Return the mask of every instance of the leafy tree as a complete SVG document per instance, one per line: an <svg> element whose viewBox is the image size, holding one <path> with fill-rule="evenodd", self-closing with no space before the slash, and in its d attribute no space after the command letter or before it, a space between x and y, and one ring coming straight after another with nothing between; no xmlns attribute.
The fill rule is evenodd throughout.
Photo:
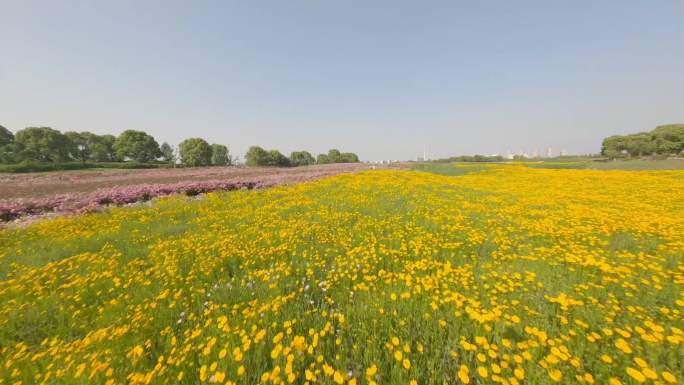
<svg viewBox="0 0 684 385"><path fill-rule="evenodd" d="M154 138L145 132L132 130L127 130L120 134L114 143L113 147L117 156L123 160L127 158L143 163L151 161L156 159L162 155L158 144Z"/></svg>
<svg viewBox="0 0 684 385"><path fill-rule="evenodd" d="M684 151L684 124L674 124L670 125L657 126L651 133L654 141L657 153L662 154L678 154Z"/></svg>
<svg viewBox="0 0 684 385"><path fill-rule="evenodd" d="M348 152L342 153L337 149L330 149L327 154L319 154L317 158L317 164L340 163L358 163L359 159L357 155L353 153Z"/></svg>
<svg viewBox="0 0 684 385"><path fill-rule="evenodd" d="M206 166L211 164L212 156L212 148L204 139L198 138L189 138L180 143L179 148L179 153L181 161L184 165L193 166Z"/></svg>
<svg viewBox="0 0 684 385"><path fill-rule="evenodd" d="M11 131L0 125L0 163L16 163L15 154L14 136Z"/></svg>
<svg viewBox="0 0 684 385"><path fill-rule="evenodd" d="M251 146L245 155L245 161L248 166L263 166L268 165L269 161L269 153L261 147L257 146Z"/></svg>
<svg viewBox="0 0 684 385"><path fill-rule="evenodd" d="M635 157L643 156L648 155L655 153L656 147L655 143L649 133L640 133L625 137L624 141L626 150L630 156Z"/></svg>
<svg viewBox="0 0 684 385"><path fill-rule="evenodd" d="M329 158L327 154L320 154L317 156L316 163L319 164L327 164L332 163Z"/></svg>
<svg viewBox="0 0 684 385"><path fill-rule="evenodd" d="M15 151L19 160L43 162L61 162L70 160L71 142L66 136L57 130L47 127L28 127L17 132L15 136Z"/></svg>
<svg viewBox="0 0 684 385"><path fill-rule="evenodd" d="M286 167L290 166L290 161L287 157L277 150L270 150L268 153L268 165L271 166L282 167Z"/></svg>
<svg viewBox="0 0 684 385"><path fill-rule="evenodd" d="M176 162L176 155L174 149L166 142L165 142L161 145L160 150L163 156L161 156L163 161L170 164L175 164Z"/></svg>
<svg viewBox="0 0 684 385"><path fill-rule="evenodd" d="M343 163L358 163L359 159L357 155L353 153L346 152L340 154L340 161Z"/></svg>
<svg viewBox="0 0 684 385"><path fill-rule="evenodd" d="M70 156L74 159L80 160L84 162L92 159L92 147L101 141L101 137L95 134L88 132L75 132L71 131L64 134L71 141Z"/></svg>
<svg viewBox="0 0 684 385"><path fill-rule="evenodd" d="M627 154L625 137L616 135L604 139L602 145L601 154L608 157L613 158L617 158L625 156Z"/></svg>
<svg viewBox="0 0 684 385"><path fill-rule="evenodd" d="M212 144L211 147L212 152L211 157L211 164L214 165L224 166L229 165L232 163L227 146L218 144Z"/></svg>
<svg viewBox="0 0 684 385"><path fill-rule="evenodd" d="M339 150L335 149L331 149L328 151L328 155L329 163L340 163L341 161L341 154Z"/></svg>
<svg viewBox="0 0 684 385"><path fill-rule="evenodd" d="M316 161L313 156L309 152L305 151L296 151L291 153L290 157L290 161L291 165L296 166L300 166L311 165L315 163Z"/></svg>
<svg viewBox="0 0 684 385"><path fill-rule="evenodd" d="M108 162L119 161L122 159L117 156L114 150L114 145L116 138L112 135L102 135L98 137L96 142L90 145L90 158L96 162Z"/></svg>
<svg viewBox="0 0 684 385"><path fill-rule="evenodd" d="M0 125L0 147L7 145L13 142L14 140L14 136L11 131L4 127Z"/></svg>

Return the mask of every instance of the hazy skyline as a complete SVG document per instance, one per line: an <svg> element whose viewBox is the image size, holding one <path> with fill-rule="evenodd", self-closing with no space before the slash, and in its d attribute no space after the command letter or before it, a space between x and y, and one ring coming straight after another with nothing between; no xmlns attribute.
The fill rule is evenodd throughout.
<svg viewBox="0 0 684 385"><path fill-rule="evenodd" d="M117 134L126 129L141 129L172 145L194 136L229 145L232 153L242 156L250 144L288 152L303 149L318 153L333 147L358 153L363 160L410 159L420 155L426 143L429 157L499 153L565 148L570 153L598 153L602 137L648 130L658 125L684 121L684 1L480 2L430 1L322 2L304 1L222 2L71 2L2 1L0 85L0 124L14 131L27 126L50 126L57 129Z"/></svg>

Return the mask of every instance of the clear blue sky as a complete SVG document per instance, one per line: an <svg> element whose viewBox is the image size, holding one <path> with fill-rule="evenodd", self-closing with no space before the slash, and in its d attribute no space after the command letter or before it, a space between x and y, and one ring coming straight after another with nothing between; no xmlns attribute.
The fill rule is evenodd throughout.
<svg viewBox="0 0 684 385"><path fill-rule="evenodd" d="M252 143L286 152L302 148L317 153L333 147L356 152L364 159L410 159L420 154L425 143L430 157L565 147L571 153L598 152L603 136L647 130L664 123L684 122L684 1L675 1L333 1L24 1L4 1L1 8L0 39L0 124L15 131L26 126L47 125L57 129L119 134L124 129L142 129L173 145L192 135L227 145L240 156Z"/></svg>

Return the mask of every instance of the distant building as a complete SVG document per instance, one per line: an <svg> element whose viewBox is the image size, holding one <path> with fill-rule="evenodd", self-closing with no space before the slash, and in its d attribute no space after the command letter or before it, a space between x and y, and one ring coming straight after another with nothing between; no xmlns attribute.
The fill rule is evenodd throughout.
<svg viewBox="0 0 684 385"><path fill-rule="evenodd" d="M551 158L553 156L552 153L552 148L550 147L548 147L546 152L546 156L547 158Z"/></svg>

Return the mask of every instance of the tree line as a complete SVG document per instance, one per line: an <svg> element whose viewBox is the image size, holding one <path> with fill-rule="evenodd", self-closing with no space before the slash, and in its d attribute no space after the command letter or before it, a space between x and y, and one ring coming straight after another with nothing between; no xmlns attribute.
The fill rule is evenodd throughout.
<svg viewBox="0 0 684 385"><path fill-rule="evenodd" d="M279 167L302 166L317 164L348 163L359 163L359 158L355 153L347 152L341 152L336 149L329 150L327 154L319 154L315 159L309 151L292 151L289 158L277 150L266 150L258 146L251 146L245 155L245 163L249 166L270 166Z"/></svg>
<svg viewBox="0 0 684 385"><path fill-rule="evenodd" d="M227 146L220 144L210 144L202 138L190 138L181 142L176 149L164 141L160 146L155 138L143 131L127 130L117 136L109 135L99 135L89 132L61 131L48 127L27 127L14 133L0 125L0 164L37 163L60 163L71 162L106 163L132 161L143 164L153 163L174 165L180 162L183 166L208 166L213 165L222 166L235 164L237 159L230 154ZM334 163L355 163L360 161L356 154L332 149L326 154L320 154L315 158L308 151L293 151L289 158L276 150L267 151L257 146L251 146L245 157L246 164L250 166L269 166L284 167Z"/></svg>
<svg viewBox="0 0 684 385"><path fill-rule="evenodd" d="M112 135L99 135L89 132L79 132L71 131L63 133L50 127L28 127L14 133L0 125L0 163L13 164L25 162L52 163L71 162L75 161L96 163L134 161L140 163L161 163L176 164L178 160L186 166L230 165L234 159L230 156L227 146L219 144L210 144L202 138L189 138L180 143L177 150L165 142L160 146L154 137L142 131L126 130L116 137Z"/></svg>
<svg viewBox="0 0 684 385"><path fill-rule="evenodd" d="M681 154L684 150L684 124L661 125L649 132L644 132L628 135L617 135L608 137L603 140L601 154L611 158L638 157L656 155L676 155Z"/></svg>

